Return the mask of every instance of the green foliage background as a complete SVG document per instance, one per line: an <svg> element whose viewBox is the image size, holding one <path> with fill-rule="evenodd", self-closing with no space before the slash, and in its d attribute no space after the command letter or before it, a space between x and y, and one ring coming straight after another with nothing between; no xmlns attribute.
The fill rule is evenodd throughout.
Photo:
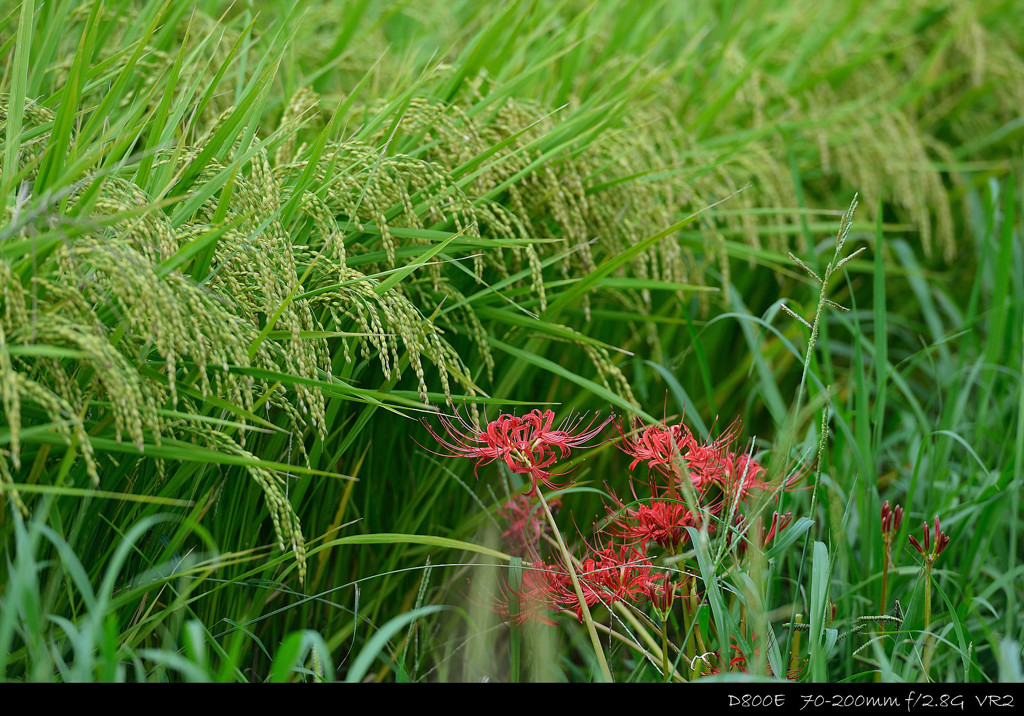
<svg viewBox="0 0 1024 716"><path fill-rule="evenodd" d="M507 635L485 608L496 571L469 563L503 564L494 514L516 482L432 455L418 420L437 408L481 415L554 403L558 412L609 410L650 420L681 415L700 433L742 417L745 433L781 467L814 460L828 385L831 433L812 490L794 493L787 507L815 523L756 587L765 614L778 625L829 593L843 621L878 612L882 552L877 517L882 499L902 503L909 513L897 542L938 513L953 541L937 566L936 659L922 668L921 572L905 548L890 592L904 603L905 625L897 636L812 650L810 677L831 680L1021 678L1021 505L1024 416L1020 159L1024 89L1020 2L566 2L38 3L0 5L0 201L0 446L2 569L0 675L9 680L508 679ZM861 202L849 243L869 247L830 284L828 297L851 311L826 310L799 395L808 330L779 307L813 318L820 289L787 254L823 272L842 213L857 192ZM535 678L588 680L593 668L584 633L569 621L534 638ZM606 445L573 473L589 488L626 490L623 457ZM581 490L564 497L563 530L572 533L605 513L597 494ZM648 661L616 644L617 679L658 680ZM741 576L719 565L724 588L736 590Z"/></svg>

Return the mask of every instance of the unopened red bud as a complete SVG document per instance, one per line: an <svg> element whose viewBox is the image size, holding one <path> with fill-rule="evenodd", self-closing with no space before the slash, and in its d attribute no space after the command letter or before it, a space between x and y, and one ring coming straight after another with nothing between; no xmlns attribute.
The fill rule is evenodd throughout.
<svg viewBox="0 0 1024 716"><path fill-rule="evenodd" d="M941 531L938 516L936 516L934 520L935 540L935 547L934 556L938 556L946 547L949 543L950 539L945 533Z"/></svg>
<svg viewBox="0 0 1024 716"><path fill-rule="evenodd" d="M887 500L882 506L881 511L881 531L883 535L889 535L899 530L902 521L903 511L902 507L898 506L892 508Z"/></svg>
<svg viewBox="0 0 1024 716"><path fill-rule="evenodd" d="M932 528L930 531L928 522L923 523L922 531L923 539L920 541L913 536L909 536L909 540L913 547L920 553L933 561L949 544L950 538L941 530L938 515L933 520Z"/></svg>
<svg viewBox="0 0 1024 716"><path fill-rule="evenodd" d="M792 520L792 512L787 512L780 516L778 513L773 513L770 529L764 539L764 545L767 545L773 538L790 524Z"/></svg>
<svg viewBox="0 0 1024 716"><path fill-rule="evenodd" d="M676 584L672 582L670 574L667 572L652 579L648 586L647 590L649 599L657 610L663 614L667 614L671 609L675 596L677 588Z"/></svg>

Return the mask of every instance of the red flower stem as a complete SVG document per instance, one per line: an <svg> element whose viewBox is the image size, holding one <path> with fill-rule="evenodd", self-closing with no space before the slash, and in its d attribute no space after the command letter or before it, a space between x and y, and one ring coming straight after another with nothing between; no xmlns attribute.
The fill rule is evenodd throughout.
<svg viewBox="0 0 1024 716"><path fill-rule="evenodd" d="M886 614L887 602L887 587L889 566L891 561L891 548L892 540L891 536L884 537L884 558L882 580L881 601L879 614Z"/></svg>
<svg viewBox="0 0 1024 716"><path fill-rule="evenodd" d="M538 485L537 492L538 498L547 518L573 585L580 606L583 619L589 634L603 679L610 684L613 680L593 620L573 564L572 556L565 545L546 500Z"/></svg>

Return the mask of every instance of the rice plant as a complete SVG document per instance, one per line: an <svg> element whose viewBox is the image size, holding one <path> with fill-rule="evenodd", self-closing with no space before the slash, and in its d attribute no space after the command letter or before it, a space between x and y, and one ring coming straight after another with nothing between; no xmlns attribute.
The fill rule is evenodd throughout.
<svg viewBox="0 0 1024 716"><path fill-rule="evenodd" d="M11 681L524 681L687 681L744 677L825 681L1002 681L1021 679L1024 396L1019 108L1024 95L1020 3L808 2L592 3L511 0L497 4L340 1L155 3L25 0L0 5L0 540L0 678Z"/></svg>

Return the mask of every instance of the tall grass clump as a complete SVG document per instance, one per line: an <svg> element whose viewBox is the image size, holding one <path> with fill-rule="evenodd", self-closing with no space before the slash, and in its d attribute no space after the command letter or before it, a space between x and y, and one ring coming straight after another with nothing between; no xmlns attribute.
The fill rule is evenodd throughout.
<svg viewBox="0 0 1024 716"><path fill-rule="evenodd" d="M1005 681L1021 675L1021 483L1024 436L1020 150L1023 83L1017 3L703 3L387 3L351 2L146 4L23 0L0 9L0 331L0 678L11 681L662 680L753 677L846 681Z"/></svg>

